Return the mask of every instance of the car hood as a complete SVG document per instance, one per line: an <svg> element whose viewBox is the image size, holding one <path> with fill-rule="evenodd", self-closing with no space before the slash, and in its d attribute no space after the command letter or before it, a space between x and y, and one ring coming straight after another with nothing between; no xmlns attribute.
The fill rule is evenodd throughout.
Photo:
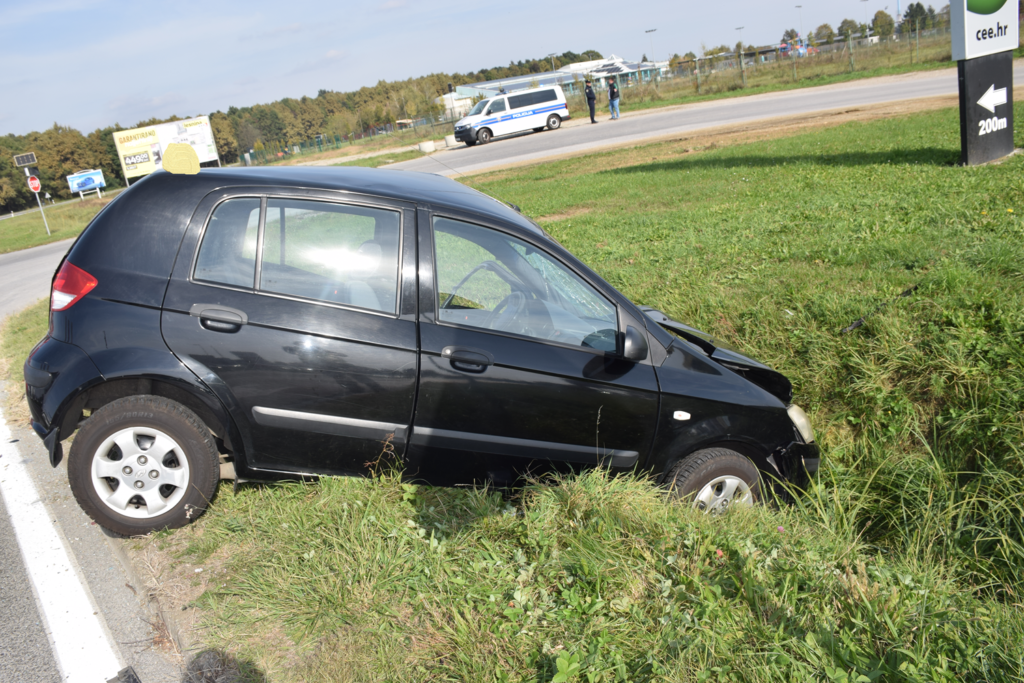
<svg viewBox="0 0 1024 683"><path fill-rule="evenodd" d="M656 323L687 341L716 363L738 374L771 394L787 405L792 401L792 384L784 375L763 364L740 353L736 350L716 340L709 334L672 319L660 311L651 307L641 306L641 310Z"/></svg>

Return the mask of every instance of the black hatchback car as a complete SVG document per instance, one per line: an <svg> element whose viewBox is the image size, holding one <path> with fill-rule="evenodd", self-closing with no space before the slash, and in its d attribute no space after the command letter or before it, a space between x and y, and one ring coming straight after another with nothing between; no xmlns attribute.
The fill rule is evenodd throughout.
<svg viewBox="0 0 1024 683"><path fill-rule="evenodd" d="M386 450L399 457L407 477L435 484L512 483L524 473L597 466L648 473L709 512L756 501L770 481L801 482L818 467L819 451L805 413L792 404L789 380L759 363L717 346L707 335L632 303L514 208L444 177L385 169L205 169L195 175L153 174L121 194L91 222L64 258L53 281L49 332L25 362L26 391L34 425L55 467L62 458L62 442L78 430L69 453L68 474L76 499L99 524L126 536L185 524L203 512L220 477L244 479L360 474Z"/></svg>

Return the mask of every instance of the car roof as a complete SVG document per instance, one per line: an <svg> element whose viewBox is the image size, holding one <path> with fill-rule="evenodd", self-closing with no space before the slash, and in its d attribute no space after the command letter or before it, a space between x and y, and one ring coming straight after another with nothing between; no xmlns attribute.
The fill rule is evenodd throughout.
<svg viewBox="0 0 1024 683"><path fill-rule="evenodd" d="M228 168L205 168L190 178L206 192L232 186L278 186L351 192L399 200L430 204L434 206L475 213L497 220L513 224L538 236L548 237L537 225L503 202L443 176L427 173L389 169L376 169L356 167L283 167ZM146 179L150 183L171 183L178 185L182 177L158 171Z"/></svg>

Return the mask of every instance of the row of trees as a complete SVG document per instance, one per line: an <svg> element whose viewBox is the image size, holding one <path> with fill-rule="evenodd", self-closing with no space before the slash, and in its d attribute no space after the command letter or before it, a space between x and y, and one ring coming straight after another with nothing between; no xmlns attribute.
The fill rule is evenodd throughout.
<svg viewBox="0 0 1024 683"><path fill-rule="evenodd" d="M882 10L877 11L872 19L870 25L861 23L849 18L842 20L835 31L829 23L822 24L807 37L808 44L831 44L837 39L846 40L855 35L864 36L871 35L884 39L892 37L897 31L908 33L918 29L924 30L949 25L949 4L944 6L938 12L930 5L926 7L919 2L909 4L898 26L895 18ZM796 39L799 35L795 29L789 29L783 35L782 42L789 42Z"/></svg>
<svg viewBox="0 0 1024 683"><path fill-rule="evenodd" d="M830 44L837 40L844 40L854 35L865 36L869 34L883 38L892 37L897 30L912 31L919 27L921 30L949 25L949 4L945 5L941 10L937 11L930 5L926 7L919 2L909 4L898 27L894 18L884 11L876 12L870 25L856 22L852 19L844 19L839 25L837 30L827 23L821 25L805 38L807 45ZM725 54L756 51L758 47L738 41L734 47L724 44L711 47L701 43L701 57L710 57ZM675 54L670 61L670 68L674 69L683 62L695 60L698 56L691 50L683 55ZM793 27L784 31L780 42L789 43L801 37L800 33Z"/></svg>
<svg viewBox="0 0 1024 683"><path fill-rule="evenodd" d="M396 82L381 81L374 85L351 92L319 91L316 97L287 98L267 104L228 108L227 112L214 112L209 116L222 163L234 163L244 151L272 146L288 146L312 139L318 134L347 136L376 128L398 120L440 115L442 111L433 100L448 92L448 83L453 86L489 80L497 80L544 72L571 63L603 58L598 51L589 50L582 53L566 52L558 56L512 62L508 65L464 73L437 73ZM42 189L58 200L72 197L64 177L83 169L102 169L109 188L125 185L112 136L116 131L178 120L183 117L172 116L166 119L151 119L132 126L111 125L85 135L72 128L56 124L47 130L20 136L9 134L0 138L0 212L18 211L35 206L34 196L28 188L23 171L13 165L13 155L31 151L36 153Z"/></svg>

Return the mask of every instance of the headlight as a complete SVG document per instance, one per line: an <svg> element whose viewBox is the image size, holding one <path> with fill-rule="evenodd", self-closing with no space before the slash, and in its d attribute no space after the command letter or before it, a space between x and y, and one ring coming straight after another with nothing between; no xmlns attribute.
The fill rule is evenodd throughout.
<svg viewBox="0 0 1024 683"><path fill-rule="evenodd" d="M815 440L813 429L810 421L804 410L795 404L792 404L787 408L787 412L795 426L806 443L813 443Z"/></svg>

